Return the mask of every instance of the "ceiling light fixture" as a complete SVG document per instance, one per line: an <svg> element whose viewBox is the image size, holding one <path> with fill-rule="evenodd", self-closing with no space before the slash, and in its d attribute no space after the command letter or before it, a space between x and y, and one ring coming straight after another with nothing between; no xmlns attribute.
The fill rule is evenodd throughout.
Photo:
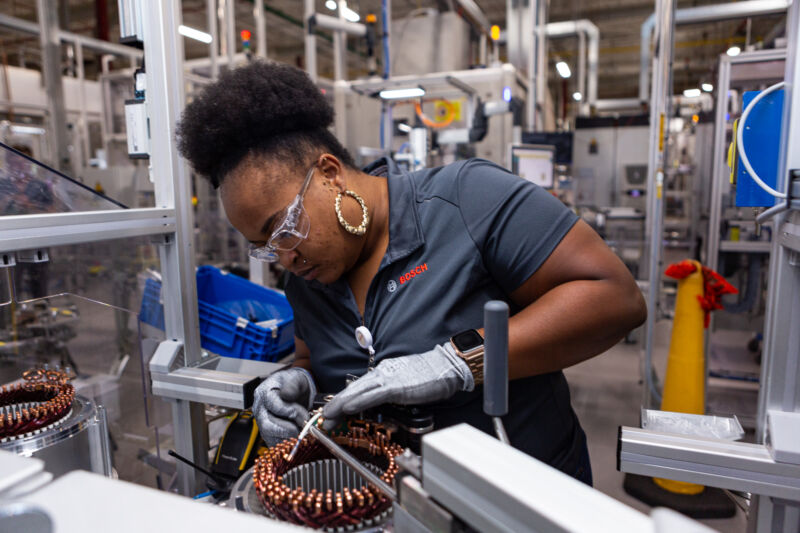
<svg viewBox="0 0 800 533"><path fill-rule="evenodd" d="M178 32L182 35L189 38L202 42L206 44L210 44L213 40L211 34L183 25L179 25Z"/></svg>
<svg viewBox="0 0 800 533"><path fill-rule="evenodd" d="M741 48L735 45L730 47L729 48L726 52L728 56L734 57L739 55L741 52Z"/></svg>
<svg viewBox="0 0 800 533"><path fill-rule="evenodd" d="M360 18L359 14L345 5L343 8L343 15L346 20L350 22L359 22Z"/></svg>
<svg viewBox="0 0 800 533"><path fill-rule="evenodd" d="M359 14L347 6L344 2L342 12L343 16L347 21L352 22L358 22L360 18ZM327 0L325 5L328 9L332 11L336 11L338 7L338 3L334 0Z"/></svg>
<svg viewBox="0 0 800 533"><path fill-rule="evenodd" d="M420 87L408 87L410 88L387 89L381 90L378 95L383 99L395 99L414 98L423 96L425 94L425 90Z"/></svg>

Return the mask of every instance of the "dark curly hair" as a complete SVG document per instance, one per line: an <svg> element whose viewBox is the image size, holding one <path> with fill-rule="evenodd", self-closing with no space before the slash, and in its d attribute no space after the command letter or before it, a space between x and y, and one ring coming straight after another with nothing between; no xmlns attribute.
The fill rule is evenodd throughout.
<svg viewBox="0 0 800 533"><path fill-rule="evenodd" d="M258 60L222 74L219 80L205 87L184 110L177 131L178 148L197 173L209 179L215 188L219 187L225 176L250 154L292 161L299 166L305 166L322 150L333 154L352 169L356 165L348 152L327 128L333 123L334 112L320 90L304 72L288 65Z"/></svg>

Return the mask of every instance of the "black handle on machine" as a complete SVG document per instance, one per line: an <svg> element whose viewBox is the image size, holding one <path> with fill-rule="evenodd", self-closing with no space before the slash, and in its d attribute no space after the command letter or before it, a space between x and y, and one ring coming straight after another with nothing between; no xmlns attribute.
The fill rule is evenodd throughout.
<svg viewBox="0 0 800 533"><path fill-rule="evenodd" d="M494 429L499 440L508 445L509 441L501 417L508 413L508 327L509 307L504 301L493 300L484 304L484 412L493 418Z"/></svg>

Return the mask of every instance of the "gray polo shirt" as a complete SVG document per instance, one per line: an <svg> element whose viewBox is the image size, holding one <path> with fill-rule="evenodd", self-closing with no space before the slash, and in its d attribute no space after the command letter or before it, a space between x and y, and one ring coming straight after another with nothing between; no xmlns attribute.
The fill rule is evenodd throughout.
<svg viewBox="0 0 800 533"><path fill-rule="evenodd" d="M385 358L425 352L463 330L482 327L483 305L492 298L508 301L512 315L519 310L508 297L540 267L578 218L550 193L490 162L474 158L442 167L406 173L389 160L381 159L364 170L380 179L388 179L389 205L389 242L387 251L368 290L363 318L345 278L327 285L289 275L285 292L294 310L295 334L309 346L313 374L321 392L340 392L348 375L360 376L367 371L369 354L356 343L354 329L363 323L373 334L376 364ZM509 390L509 415L504 419L512 445L573 475L585 438L570 405L569 392L562 371L512 381ZM491 420L482 413L482 390L479 386L471 393L460 393L450 400L431 406L437 428L465 421L487 432L492 432Z"/></svg>

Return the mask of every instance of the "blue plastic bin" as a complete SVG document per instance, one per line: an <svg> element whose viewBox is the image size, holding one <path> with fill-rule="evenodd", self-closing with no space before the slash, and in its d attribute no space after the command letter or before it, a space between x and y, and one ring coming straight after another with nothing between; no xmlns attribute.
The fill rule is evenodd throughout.
<svg viewBox="0 0 800 533"><path fill-rule="evenodd" d="M294 335L293 312L285 296L277 291L260 286L232 274L224 274L219 269L209 266L197 268L196 274L201 342L203 348L223 356L274 362L294 349ZM164 314L161 299L161 283L147 278L139 314L140 321L164 330Z"/></svg>

